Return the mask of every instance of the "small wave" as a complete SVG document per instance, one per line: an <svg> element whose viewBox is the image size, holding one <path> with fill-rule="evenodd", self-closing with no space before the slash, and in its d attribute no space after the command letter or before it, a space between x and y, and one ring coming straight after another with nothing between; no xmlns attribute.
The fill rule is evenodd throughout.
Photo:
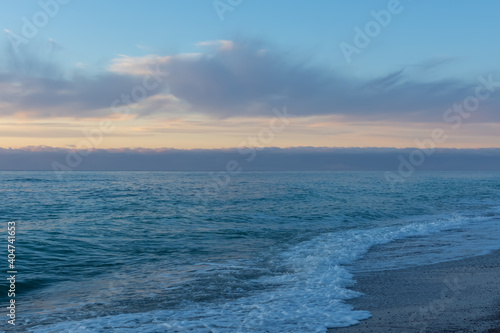
<svg viewBox="0 0 500 333"><path fill-rule="evenodd" d="M192 302L181 308L169 310L159 310L138 314L123 314L73 322L65 322L50 326L35 328L34 332L51 332L60 330L66 332L85 332L98 331L104 327L129 332L139 330L143 332L216 332L220 333L239 332L325 332L328 327L341 327L353 325L371 316L368 311L357 311L344 301L362 295L350 289L355 283L351 274L345 267L362 257L374 245L385 244L398 239L432 234L462 226L469 219L459 216L448 219L409 223L405 225L328 233L298 244L278 254L272 261L276 274L259 276L256 281L268 287L251 295L221 302Z"/></svg>
<svg viewBox="0 0 500 333"><path fill-rule="evenodd" d="M24 183L28 183L53 182L57 180L53 180L38 178L14 178L16 179L11 179L3 180L3 182L13 182Z"/></svg>

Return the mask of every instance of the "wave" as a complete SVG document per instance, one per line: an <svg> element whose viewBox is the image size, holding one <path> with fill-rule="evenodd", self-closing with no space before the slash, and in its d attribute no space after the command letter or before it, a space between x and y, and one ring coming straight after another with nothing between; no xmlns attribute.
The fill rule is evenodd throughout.
<svg viewBox="0 0 500 333"><path fill-rule="evenodd" d="M247 296L231 299L219 299L214 301L196 302L187 302L174 309L158 310L143 312L138 308L126 313L76 321L68 321L46 326L33 327L33 332L93 332L108 329L118 330L122 332L208 332L216 333L243 332L325 332L327 328L349 326L370 317L370 312L355 310L345 301L362 295L351 289L355 283L349 267L368 252L372 246L386 244L396 240L436 234L443 231L458 230L465 225L483 220L483 217L466 217L457 215L447 219L435 217L427 220L406 224L360 230L350 230L324 234L300 243L281 252L271 259L269 263L272 267L273 274L262 275L254 280L245 282L266 286Z"/></svg>
<svg viewBox="0 0 500 333"><path fill-rule="evenodd" d="M10 179L2 180L2 182L9 182L28 183L41 183L56 182L59 180L55 179L51 180L47 179L37 178L16 178L14 179Z"/></svg>

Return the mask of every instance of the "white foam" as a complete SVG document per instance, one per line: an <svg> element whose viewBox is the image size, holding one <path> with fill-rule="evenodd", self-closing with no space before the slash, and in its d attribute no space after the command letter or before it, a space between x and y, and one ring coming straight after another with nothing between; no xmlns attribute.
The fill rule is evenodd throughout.
<svg viewBox="0 0 500 333"><path fill-rule="evenodd" d="M378 248L370 253L361 260L357 262L353 268L355 272L364 271L373 271L397 269L430 264L472 257L487 254L495 250L500 249L500 220L490 217L470 217L463 220L468 223L464 223L455 228L451 228L450 232L436 233L422 237L417 237L398 242L393 242Z"/></svg>
<svg viewBox="0 0 500 333"><path fill-rule="evenodd" d="M353 325L370 316L369 311L356 311L344 301L361 295L350 289L354 283L352 276L345 267L361 257L373 246L412 236L420 236L460 227L470 220L459 216L446 220L434 218L432 222L417 222L404 225L324 234L308 241L303 242L279 254L272 262L279 274L263 276L257 281L267 287L252 296L243 297L222 303L191 303L174 310L159 310L143 313L123 314L73 322L63 322L48 326L35 328L33 332L96 332L105 328L123 332L210 332L214 333L239 332L325 332L327 327L340 327Z"/></svg>

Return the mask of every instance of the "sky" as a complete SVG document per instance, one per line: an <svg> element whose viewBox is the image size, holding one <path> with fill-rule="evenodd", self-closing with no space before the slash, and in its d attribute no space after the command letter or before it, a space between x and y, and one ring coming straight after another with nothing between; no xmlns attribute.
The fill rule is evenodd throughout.
<svg viewBox="0 0 500 333"><path fill-rule="evenodd" d="M400 0L380 1L302 1L226 0L140 1L54 0L28 1L1 0L0 21L3 35L0 45L0 149L121 149L225 149L241 147L418 147L428 145L440 148L498 148L500 124L500 47L496 38L500 28L500 2Z"/></svg>

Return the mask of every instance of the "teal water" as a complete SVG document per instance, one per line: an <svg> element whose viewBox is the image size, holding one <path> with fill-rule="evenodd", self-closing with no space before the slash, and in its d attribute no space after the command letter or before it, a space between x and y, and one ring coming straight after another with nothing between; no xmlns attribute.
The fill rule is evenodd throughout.
<svg viewBox="0 0 500 333"><path fill-rule="evenodd" d="M406 267L478 255L500 248L500 173L418 173L393 192L381 172L288 172L242 173L227 179L202 172L77 172L64 174L60 180L53 172L0 172L1 231L7 237L7 221L15 221L18 230L16 243L17 287L17 328L38 332L325 332L326 328L352 325L369 316L368 311L355 311L344 301L360 295L350 289L354 282L352 272ZM362 260L368 251L376 251L370 261ZM3 305L7 300L6 292L1 295Z"/></svg>

